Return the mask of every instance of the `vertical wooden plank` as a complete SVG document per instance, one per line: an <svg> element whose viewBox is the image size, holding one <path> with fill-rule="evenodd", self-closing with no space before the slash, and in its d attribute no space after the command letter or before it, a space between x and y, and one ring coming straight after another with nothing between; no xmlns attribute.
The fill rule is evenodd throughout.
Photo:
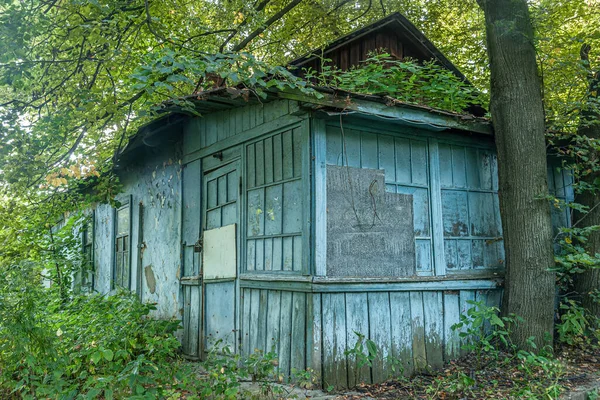
<svg viewBox="0 0 600 400"><path fill-rule="evenodd" d="M273 239L271 238L265 238L264 241L264 262L263 266L265 271L271 271L273 267L272 263L273 259L273 249L272 247L273 243Z"/></svg>
<svg viewBox="0 0 600 400"><path fill-rule="evenodd" d="M248 189L256 186L256 174L255 151L255 145L250 143L247 147L246 166L246 188Z"/></svg>
<svg viewBox="0 0 600 400"><path fill-rule="evenodd" d="M437 139L430 139L429 144L430 180L430 185L431 207L433 252L434 268L436 276L442 276L446 274L446 265L444 253L443 218L442 209L441 190L439 172L439 151Z"/></svg>
<svg viewBox="0 0 600 400"><path fill-rule="evenodd" d="M241 334L242 338L242 351L243 355L248 355L252 353L250 341L251 309L251 300L250 289L241 289L241 297L243 313L242 318Z"/></svg>
<svg viewBox="0 0 600 400"><path fill-rule="evenodd" d="M351 167L360 168L361 164L361 155L360 146L361 148L360 132L355 130L345 128L347 129L343 129L344 134L342 138L343 142L343 146L345 147L343 163Z"/></svg>
<svg viewBox="0 0 600 400"><path fill-rule="evenodd" d="M264 244L265 240L263 239L259 239L255 240L255 248L256 256L255 269L258 271L264 271L265 267L264 266L265 257L264 252Z"/></svg>
<svg viewBox="0 0 600 400"><path fill-rule="evenodd" d="M303 193L302 180L295 180L283 183L283 233L297 233L302 232L302 224L303 220L302 216L304 199L308 197Z"/></svg>
<svg viewBox="0 0 600 400"><path fill-rule="evenodd" d="M283 179L282 172L283 174L283 167L282 162L283 164L282 141L281 134L273 135L273 166L274 182L277 182Z"/></svg>
<svg viewBox="0 0 600 400"><path fill-rule="evenodd" d="M465 149L466 159L467 183L468 188L478 189L480 188L479 169L478 150L474 148L467 148Z"/></svg>
<svg viewBox="0 0 600 400"><path fill-rule="evenodd" d="M389 368L388 359L391 354L391 326L390 303L389 292L372 292L368 294L370 339L377 345L378 352L376 357L373 361L372 372L372 378L374 383L382 382L386 380L391 376L392 372Z"/></svg>
<svg viewBox="0 0 600 400"><path fill-rule="evenodd" d="M214 116L215 115L208 117L206 117L206 145L209 146L217 142L217 125Z"/></svg>
<svg viewBox="0 0 600 400"><path fill-rule="evenodd" d="M392 347L391 345L392 356L401 362L402 371L405 376L410 376L413 372L412 333L411 315L410 298L409 292L390 292L391 339Z"/></svg>
<svg viewBox="0 0 600 400"><path fill-rule="evenodd" d="M199 353L200 327L201 304L200 291L200 287L196 286L190 288L189 294L190 296L190 306L189 327L189 346L190 354L196 356L201 356Z"/></svg>
<svg viewBox="0 0 600 400"><path fill-rule="evenodd" d="M337 388L344 388L348 387L347 360L344 353L347 348L346 343L346 337L347 333L346 324L345 295L342 292L332 294L323 294L323 380L324 386L334 385Z"/></svg>
<svg viewBox="0 0 600 400"><path fill-rule="evenodd" d="M283 204L283 184L277 184L275 185L266 187L265 192L265 235L274 235L282 233L283 215L284 211Z"/></svg>
<svg viewBox="0 0 600 400"><path fill-rule="evenodd" d="M264 140L264 180L267 185L273 182L273 169L274 165L273 160L273 137L269 137Z"/></svg>
<svg viewBox="0 0 600 400"><path fill-rule="evenodd" d="M292 130L292 141L293 149L292 153L293 161L293 177L302 177L302 160L303 156L302 145L302 129L299 127Z"/></svg>
<svg viewBox="0 0 600 400"><path fill-rule="evenodd" d="M248 271L252 271L256 270L256 257L255 244L255 240L249 240L247 241L246 250L246 270Z"/></svg>
<svg viewBox="0 0 600 400"><path fill-rule="evenodd" d="M492 159L493 157L491 152L487 150L479 150L478 154L479 158L479 164L480 180L481 188L487 190L492 190L493 185L492 172Z"/></svg>
<svg viewBox="0 0 600 400"><path fill-rule="evenodd" d="M457 252L457 245L456 240L446 239L444 242L444 252L446 265L448 270L454 270L458 269Z"/></svg>
<svg viewBox="0 0 600 400"><path fill-rule="evenodd" d="M237 134L245 130L244 122L243 117L243 110L242 108L238 108L236 109L235 110L235 123L236 129L234 134Z"/></svg>
<svg viewBox="0 0 600 400"><path fill-rule="evenodd" d="M313 224L314 234L314 269L313 273L318 276L326 276L327 240L327 214L326 167L328 156L328 143L327 139L325 121L320 119L311 119L313 139L314 175L313 203L314 211Z"/></svg>
<svg viewBox="0 0 600 400"><path fill-rule="evenodd" d="M264 104L259 104L255 106L255 126L263 125L264 121Z"/></svg>
<svg viewBox="0 0 600 400"><path fill-rule="evenodd" d="M229 114L229 110L225 110L220 112L217 114L217 140L219 141L224 140L227 136L227 131L229 127L229 117L228 119Z"/></svg>
<svg viewBox="0 0 600 400"><path fill-rule="evenodd" d="M299 272L303 271L303 240L302 236L293 236L293 263L292 270Z"/></svg>
<svg viewBox="0 0 600 400"><path fill-rule="evenodd" d="M189 344L190 342L190 306L190 294L191 286L184 286L183 291L183 301L184 308L182 325L183 323L183 336L182 340L183 348L183 353L187 355L193 355Z"/></svg>
<svg viewBox="0 0 600 400"><path fill-rule="evenodd" d="M463 188L467 187L466 163L465 150L464 146L458 146L452 145L452 162L453 182L453 186L457 188Z"/></svg>
<svg viewBox="0 0 600 400"><path fill-rule="evenodd" d="M292 323L292 292L282 291L281 295L280 322L280 336L279 359L279 370L280 376L283 376L286 381L288 376L290 375L291 354Z"/></svg>
<svg viewBox="0 0 600 400"><path fill-rule="evenodd" d="M443 323L443 299L441 291L425 291L423 297L425 328L426 352L428 365L435 369L439 369L443 367L444 358L443 355L444 328Z"/></svg>
<svg viewBox="0 0 600 400"><path fill-rule="evenodd" d="M312 121L315 125L315 133L324 129L326 129L326 163L330 165L342 165L343 159L343 144L341 130L336 127L326 126L325 121L318 119L313 119ZM323 138L315 138L322 142Z"/></svg>
<svg viewBox="0 0 600 400"><path fill-rule="evenodd" d="M282 154L283 158L282 167L282 171L283 179L289 179L293 177L293 136L292 131L286 131L281 134L282 138Z"/></svg>
<svg viewBox="0 0 600 400"><path fill-rule="evenodd" d="M459 300L460 312L461 315L467 315L468 310L474 307L472 304L469 304L469 301L475 301L475 295L474 291L470 290L461 290L459 294L460 298ZM460 346L461 344L460 355L462 356L468 353L463 347L467 342L470 338L461 338ZM461 331L463 332L467 330L464 327Z"/></svg>
<svg viewBox="0 0 600 400"><path fill-rule="evenodd" d="M250 348L249 350L251 354L261 349L263 344L259 342L259 323L260 319L259 315L260 311L260 290L252 289L250 295L251 300L250 313L251 317L250 318Z"/></svg>
<svg viewBox="0 0 600 400"><path fill-rule="evenodd" d="M440 183L443 188L449 187L453 187L453 179L452 146L448 144L443 143L439 143L439 156L440 178Z"/></svg>
<svg viewBox="0 0 600 400"><path fill-rule="evenodd" d="M268 341L267 328L267 316L270 311L268 301L268 290L260 290L259 297L258 327L257 345L260 350L267 352L271 350L266 347Z"/></svg>
<svg viewBox="0 0 600 400"><path fill-rule="evenodd" d="M416 262L416 266L417 272L424 276L426 275L428 276L433 275L433 272L431 258L431 239L416 239L415 242Z"/></svg>
<svg viewBox="0 0 600 400"><path fill-rule="evenodd" d="M357 341L358 337L355 332L364 335L366 341L369 337L369 314L367 293L346 293L346 341L348 350L353 348ZM370 369L366 366L358 368L358 361L354 355L348 355L348 387L354 387L362 383L371 383Z"/></svg>
<svg viewBox="0 0 600 400"><path fill-rule="evenodd" d="M293 271L293 237L291 236L282 238L282 246L283 248L282 253L283 263L282 270L287 271Z"/></svg>
<svg viewBox="0 0 600 400"><path fill-rule="evenodd" d="M258 186L265 184L265 175L264 177L265 169L264 146L263 141L259 141L255 143L255 172L256 176L255 183Z"/></svg>
<svg viewBox="0 0 600 400"><path fill-rule="evenodd" d="M282 246L283 242L281 237L273 238L273 242L272 249L273 253L272 258L272 270L279 271L283 269L283 248Z"/></svg>
<svg viewBox="0 0 600 400"><path fill-rule="evenodd" d="M416 140L411 140L410 145L411 155L412 183L422 185L427 185L429 177L427 176L428 164L428 159L431 161L431 155L428 157L427 150L427 142ZM430 142L430 147L433 141L436 147L435 151L437 155L437 140L433 139ZM438 159L436 154L436 164ZM431 148L429 153L431 154Z"/></svg>
<svg viewBox="0 0 600 400"><path fill-rule="evenodd" d="M413 360L414 370L417 371L422 371L426 369L427 365L427 361L425 341L425 327L423 301L423 296L422 292L410 292L410 309L411 317L412 339Z"/></svg>
<svg viewBox="0 0 600 400"><path fill-rule="evenodd" d="M458 330L452 330L452 326L460 321L460 303L459 292L451 291L445 291L443 295L444 301L444 322L445 362L457 358L460 354L460 339Z"/></svg>
<svg viewBox="0 0 600 400"><path fill-rule="evenodd" d="M378 148L377 135L371 133L365 132L361 132L361 167L364 168L378 169Z"/></svg>
<svg viewBox="0 0 600 400"><path fill-rule="evenodd" d="M403 183L412 183L411 174L412 176L411 167L411 151L410 140L403 138L395 138L395 151L396 173L396 182Z"/></svg>
<svg viewBox="0 0 600 400"><path fill-rule="evenodd" d="M321 295L320 293L308 293L307 295L311 300L309 317L307 320L307 328L311 335L306 336L309 338L311 346L306 356L310 358L307 361L308 366L313 370L315 381L321 383L322 381L322 336L323 332L322 327L322 318Z"/></svg>
<svg viewBox="0 0 600 400"><path fill-rule="evenodd" d="M291 360L290 364L292 373L305 370L306 366L306 347L307 343L306 336L306 293L294 292L292 295L292 321Z"/></svg>
<svg viewBox="0 0 600 400"><path fill-rule="evenodd" d="M396 182L396 177L394 143L394 139L392 136L384 135L378 135L378 161L380 169L384 169L385 173L385 182Z"/></svg>

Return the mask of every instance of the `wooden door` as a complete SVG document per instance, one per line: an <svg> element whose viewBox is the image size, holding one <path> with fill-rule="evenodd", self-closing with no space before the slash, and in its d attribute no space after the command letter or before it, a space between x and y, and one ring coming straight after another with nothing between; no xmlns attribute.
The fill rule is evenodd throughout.
<svg viewBox="0 0 600 400"><path fill-rule="evenodd" d="M202 310L203 314L200 344L202 351L208 351L214 344L219 347L228 346L231 351L236 351L237 335L237 286L239 242L238 236L239 226L239 161L235 160L205 174L203 180L203 218L202 287L203 293Z"/></svg>
<svg viewBox="0 0 600 400"><path fill-rule="evenodd" d="M183 172L182 227L182 268L180 281L183 299L183 313L182 317L183 333L182 344L184 356L191 359L200 359L200 353L201 305L202 298L201 291L201 240L201 191L202 185L201 160L195 160L184 167Z"/></svg>

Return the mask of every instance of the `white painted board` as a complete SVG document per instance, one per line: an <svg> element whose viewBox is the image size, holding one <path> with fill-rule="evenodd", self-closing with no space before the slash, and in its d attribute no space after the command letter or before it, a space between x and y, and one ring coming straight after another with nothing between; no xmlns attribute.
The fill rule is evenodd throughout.
<svg viewBox="0 0 600 400"><path fill-rule="evenodd" d="M235 278L237 274L237 255L236 232L236 223L218 228L204 231L203 244L203 278L207 280Z"/></svg>

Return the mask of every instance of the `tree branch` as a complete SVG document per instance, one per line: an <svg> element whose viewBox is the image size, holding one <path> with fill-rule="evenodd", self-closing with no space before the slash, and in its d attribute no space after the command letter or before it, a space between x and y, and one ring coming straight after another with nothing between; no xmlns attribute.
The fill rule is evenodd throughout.
<svg viewBox="0 0 600 400"><path fill-rule="evenodd" d="M233 47L232 52L236 52L239 51L245 47L255 38L264 32L269 27L280 19L300 3L303 1L301 0L292 0L289 4L269 19L260 27L254 31L237 45Z"/></svg>

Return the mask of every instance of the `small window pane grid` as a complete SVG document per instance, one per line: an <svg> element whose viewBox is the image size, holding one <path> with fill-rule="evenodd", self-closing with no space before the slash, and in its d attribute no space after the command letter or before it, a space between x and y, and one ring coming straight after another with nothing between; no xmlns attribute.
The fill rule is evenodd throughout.
<svg viewBox="0 0 600 400"><path fill-rule="evenodd" d="M117 287L128 289L130 288L130 209L129 205L126 205L116 210L116 222L115 230L116 234L115 239L115 258L114 285Z"/></svg>
<svg viewBox="0 0 600 400"><path fill-rule="evenodd" d="M499 211L497 157L493 150L453 144L440 143L439 148L440 172L445 262L449 274L463 270L492 269L503 268L505 259L502 237L501 221Z"/></svg>
<svg viewBox="0 0 600 400"><path fill-rule="evenodd" d="M249 272L285 271L302 274L302 249L303 245L302 226L303 205L302 194L302 130L298 127L271 136L246 146L246 227L246 258L245 269Z"/></svg>
<svg viewBox="0 0 600 400"><path fill-rule="evenodd" d="M439 141L439 191L432 191L430 164L430 140L426 137L402 137L371 132L348 124L343 131L338 127L332 126L327 127L327 163L331 165L346 165L350 167L380 169L385 170L386 190L393 193L411 194L413 198L416 261L417 275L433 275L433 235L440 233L433 232L432 205L433 200L441 202L441 212L446 273L451 274L461 270L494 269L503 268L504 254L499 210L496 153L490 148Z"/></svg>

